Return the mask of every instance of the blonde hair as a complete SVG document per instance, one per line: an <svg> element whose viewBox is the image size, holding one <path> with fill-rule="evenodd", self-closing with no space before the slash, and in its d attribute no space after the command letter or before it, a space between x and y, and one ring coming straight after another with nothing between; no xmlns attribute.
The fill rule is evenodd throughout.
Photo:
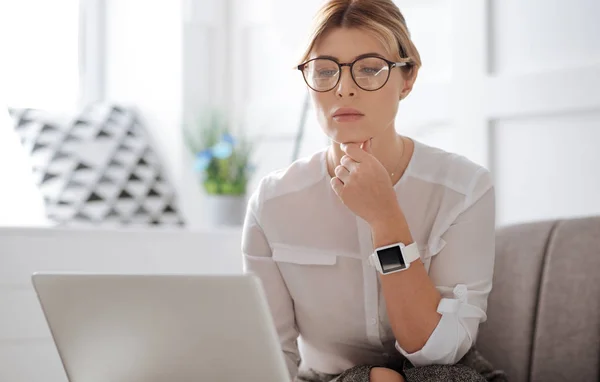
<svg viewBox="0 0 600 382"><path fill-rule="evenodd" d="M342 27L347 28L359 28L373 33L393 57L397 61L409 63L405 68L410 72L414 66L418 69L421 65L421 61L419 53L411 39L404 17L392 0L328 0L320 9L315 16L313 25L306 48L302 56L300 63L307 61L318 39L331 29Z"/></svg>

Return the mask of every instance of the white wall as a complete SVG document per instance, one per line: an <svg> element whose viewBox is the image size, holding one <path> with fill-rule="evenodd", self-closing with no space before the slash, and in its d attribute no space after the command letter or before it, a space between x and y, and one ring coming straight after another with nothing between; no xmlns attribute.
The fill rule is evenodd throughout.
<svg viewBox="0 0 600 382"><path fill-rule="evenodd" d="M600 214L600 172L597 167L600 157L595 143L600 137L600 30L596 15L600 14L600 2L593 0L572 0L567 8L560 0L532 0L525 2L514 0L497 0L490 3L488 69L485 79L484 107L489 129L489 155L498 186L498 209L500 221L505 224L526 220Z"/></svg>

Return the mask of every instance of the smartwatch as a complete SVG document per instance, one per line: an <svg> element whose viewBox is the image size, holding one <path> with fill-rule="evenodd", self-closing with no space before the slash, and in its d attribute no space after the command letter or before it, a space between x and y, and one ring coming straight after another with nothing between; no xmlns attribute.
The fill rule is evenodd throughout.
<svg viewBox="0 0 600 382"><path fill-rule="evenodd" d="M416 243L413 243L407 246L402 243L393 244L377 248L369 258L371 265L375 267L380 274L389 274L406 270L410 267L410 263L420 258L419 250Z"/></svg>

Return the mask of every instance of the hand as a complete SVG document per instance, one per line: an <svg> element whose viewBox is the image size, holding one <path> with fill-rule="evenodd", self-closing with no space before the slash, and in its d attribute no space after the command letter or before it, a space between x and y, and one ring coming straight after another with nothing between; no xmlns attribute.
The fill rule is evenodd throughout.
<svg viewBox="0 0 600 382"><path fill-rule="evenodd" d="M401 213L389 174L383 165L373 155L371 149L371 139L361 145L355 144L341 144L340 148L346 153L341 159L341 164L334 169L335 176L331 180L331 186L343 203L354 213L372 226L381 221L391 221Z"/></svg>

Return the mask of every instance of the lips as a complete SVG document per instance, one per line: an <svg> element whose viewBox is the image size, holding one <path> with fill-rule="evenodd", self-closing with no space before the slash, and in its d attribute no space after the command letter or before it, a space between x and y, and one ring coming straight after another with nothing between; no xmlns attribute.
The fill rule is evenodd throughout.
<svg viewBox="0 0 600 382"><path fill-rule="evenodd" d="M365 115L358 110L353 108L340 108L335 111L333 115L334 119L335 117L358 116L363 116Z"/></svg>
<svg viewBox="0 0 600 382"><path fill-rule="evenodd" d="M363 118L365 116L359 110L351 108L340 108L335 111L332 117L335 121L339 123L346 122L352 122L357 121Z"/></svg>

